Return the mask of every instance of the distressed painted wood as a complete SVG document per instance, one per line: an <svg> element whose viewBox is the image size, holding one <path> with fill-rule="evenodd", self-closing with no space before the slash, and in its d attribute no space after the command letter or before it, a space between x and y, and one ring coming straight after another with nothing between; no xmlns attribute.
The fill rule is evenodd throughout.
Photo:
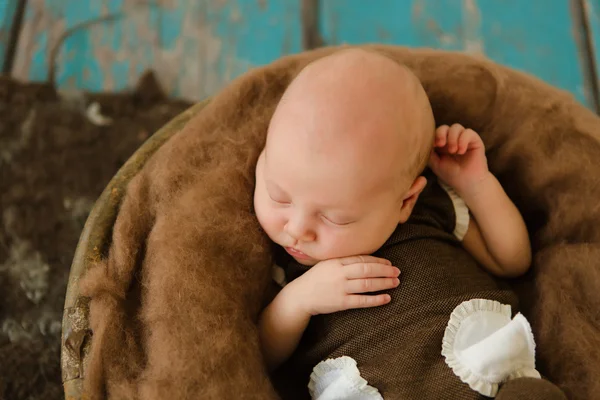
<svg viewBox="0 0 600 400"><path fill-rule="evenodd" d="M588 35L589 44L593 57L591 64L595 70L593 72L596 79L600 78L600 0L579 0L582 2L584 17L587 21L589 30Z"/></svg>
<svg viewBox="0 0 600 400"><path fill-rule="evenodd" d="M12 27L15 22L16 10L17 10L18 0L0 0L0 71L4 70L4 66L7 61L6 57L9 46L9 42L11 39L11 31Z"/></svg>
<svg viewBox="0 0 600 400"><path fill-rule="evenodd" d="M593 107L593 96L590 92L591 85L586 80L584 59L589 56L584 48L579 48L573 32L581 27L574 23L569 0L380 0L376 3L359 0L326 0L321 2L321 31L325 42L330 44L379 42L465 51L476 54L483 54L495 61L532 74L558 87L572 92L578 100L589 106ZM598 4L600 0L592 0Z"/></svg>
<svg viewBox="0 0 600 400"><path fill-rule="evenodd" d="M25 14L20 41L13 70L14 77L41 82L48 78L50 52L65 32L82 23L105 17L93 24L76 29L67 36L57 52L55 77L59 88L74 88L94 91L107 90L121 90L133 86L143 71L148 68L154 69L163 85L171 95L197 100L212 94L230 80L253 67L268 63L283 55L300 51L302 43L300 5L297 1L241 0L100 0L90 1L74 0L29 0Z"/></svg>

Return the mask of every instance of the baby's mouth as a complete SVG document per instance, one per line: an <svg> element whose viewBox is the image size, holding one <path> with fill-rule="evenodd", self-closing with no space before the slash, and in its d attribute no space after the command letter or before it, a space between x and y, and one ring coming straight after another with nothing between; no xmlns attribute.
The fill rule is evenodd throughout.
<svg viewBox="0 0 600 400"><path fill-rule="evenodd" d="M285 247L285 250L293 257L297 259L306 260L312 259L311 258L302 252L296 249L289 247Z"/></svg>

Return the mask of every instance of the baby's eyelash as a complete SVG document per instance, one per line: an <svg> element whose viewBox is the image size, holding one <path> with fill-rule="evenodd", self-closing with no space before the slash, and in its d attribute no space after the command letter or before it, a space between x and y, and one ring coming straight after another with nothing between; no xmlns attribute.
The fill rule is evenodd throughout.
<svg viewBox="0 0 600 400"><path fill-rule="evenodd" d="M291 202L286 202L277 200L272 197L271 196L269 193L269 198L274 202L281 205L289 205L290 203Z"/></svg>
<svg viewBox="0 0 600 400"><path fill-rule="evenodd" d="M353 222L349 222L339 223L335 222L326 217L325 215L320 216L328 222L336 226L346 226L351 224Z"/></svg>

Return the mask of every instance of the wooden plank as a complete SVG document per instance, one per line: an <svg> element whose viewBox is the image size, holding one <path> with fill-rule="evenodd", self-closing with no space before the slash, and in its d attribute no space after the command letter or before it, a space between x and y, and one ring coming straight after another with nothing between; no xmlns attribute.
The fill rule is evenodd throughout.
<svg viewBox="0 0 600 400"><path fill-rule="evenodd" d="M398 44L416 47L429 47L483 54L495 61L532 74L560 88L570 91L581 102L593 108L592 95L586 90L585 66L579 51L573 32L580 28L573 23L569 0L414 0L409 2L390 0L371 2L367 7L362 0L329 0L321 2L321 24L322 34L326 43L361 43L374 42Z"/></svg>
<svg viewBox="0 0 600 400"><path fill-rule="evenodd" d="M7 57L7 53L10 46L11 34L16 15L19 0L0 0L0 71L4 71L5 62L8 62Z"/></svg>
<svg viewBox="0 0 600 400"><path fill-rule="evenodd" d="M486 55L498 62L529 72L554 85L572 92L579 101L592 107L594 103L590 93L586 90L588 86L584 74L586 67L584 63L585 56L581 56L580 51L574 33L582 27L574 25L569 0L529 0L525 2L518 0L503 1L479 2L482 18L482 34Z"/></svg>
<svg viewBox="0 0 600 400"><path fill-rule="evenodd" d="M577 0L580 4L583 21L585 28L585 36L583 39L588 47L589 51L592 55L589 60L590 74L595 83L597 102L600 103L600 84L599 80L600 76L600 0Z"/></svg>
<svg viewBox="0 0 600 400"><path fill-rule="evenodd" d="M319 4L320 0L297 0L302 2L302 21L303 43L303 49L306 50L317 48L323 45L319 30Z"/></svg>
<svg viewBox="0 0 600 400"><path fill-rule="evenodd" d="M96 91L107 90L120 90L132 87L145 69L151 68L156 71L161 82L171 95L197 100L212 94L227 82L253 67L268 63L284 55L300 51L302 44L300 6L298 2L255 0L157 0L153 2L141 2L137 0L30 0L26 9L22 32L13 72L16 77L29 80L42 81L47 79L51 49L65 32L86 21L102 20L75 30L66 37L57 54L56 82L59 87ZM115 18L107 20L112 14Z"/></svg>

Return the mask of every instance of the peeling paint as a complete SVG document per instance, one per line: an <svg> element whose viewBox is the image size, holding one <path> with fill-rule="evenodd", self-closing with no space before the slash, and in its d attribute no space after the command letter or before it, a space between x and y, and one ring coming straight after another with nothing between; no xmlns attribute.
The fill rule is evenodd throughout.
<svg viewBox="0 0 600 400"><path fill-rule="evenodd" d="M413 47L428 47L456 51L465 51L474 55L480 55L504 65L532 74L552 85L571 92L582 103L593 109L594 103L589 101L581 89L587 83L584 76L585 60L594 55L584 51L584 57L579 57L579 48L571 32L574 22L570 8L572 1L468 0L413 0L407 3L394 0L379 0L376 6L364 7L364 0L325 0L320 2L320 28L325 42L332 45L345 43L354 44L380 42ZM595 13L596 34L596 47L600 42L600 20ZM378 33L383 31L391 33L382 36ZM595 2L584 0L587 5Z"/></svg>
<svg viewBox="0 0 600 400"><path fill-rule="evenodd" d="M17 12L18 0L4 0L0 2L0 70L3 68L6 61L6 57L8 49L11 33Z"/></svg>
<svg viewBox="0 0 600 400"><path fill-rule="evenodd" d="M150 68L156 71L161 84L169 94L192 100L200 100L214 93L232 79L252 68L272 61L285 54L299 52L301 48L300 2L273 2L250 0L193 1L189 0L159 0L149 3L133 0L112 0L88 6L83 2L71 10L64 1L41 0L28 3L21 36L23 41L17 52L14 73L15 77L36 80L45 80L48 67L47 57L51 48L65 30L78 23L122 11L124 17L114 22L100 22L72 34L67 38L58 52L57 83L62 88L69 87L94 91L105 90L116 91L133 88L142 72Z"/></svg>
<svg viewBox="0 0 600 400"><path fill-rule="evenodd" d="M412 15L411 19L416 20L420 19L422 15L423 11L423 6L421 2L421 0L415 0L413 3L411 11Z"/></svg>
<svg viewBox="0 0 600 400"><path fill-rule="evenodd" d="M232 23L240 23L242 20L242 15L240 9L236 6L234 5L231 10L229 16L229 21Z"/></svg>
<svg viewBox="0 0 600 400"><path fill-rule="evenodd" d="M481 16L476 1L478 0L463 0L463 13L464 17L463 34L463 40L464 50L468 53L475 55L484 55L484 46L480 30L481 20Z"/></svg>
<svg viewBox="0 0 600 400"><path fill-rule="evenodd" d="M20 79L46 80L49 50L65 30L82 21L123 11L123 18L114 22L99 23L69 36L59 51L57 73L59 86L90 90L120 90L133 88L141 73L148 68L156 70L161 84L168 94L194 100L205 98L221 88L228 82L250 68L268 63L283 55L300 51L302 46L301 1L231 0L198 1L186 0L108 0L92 3L49 0L28 1L13 72ZM326 42L331 44L377 42L466 51L472 54L484 54L493 60L533 74L554 85L573 92L581 101L585 101L581 62L571 32L573 22L570 16L568 1L550 2L544 7L541 2L454 0L415 0L408 2L381 0L376 5L365 7L363 0L327 0L319 2L319 30ZM598 10L590 0L584 0L588 7L594 36L600 37Z"/></svg>

